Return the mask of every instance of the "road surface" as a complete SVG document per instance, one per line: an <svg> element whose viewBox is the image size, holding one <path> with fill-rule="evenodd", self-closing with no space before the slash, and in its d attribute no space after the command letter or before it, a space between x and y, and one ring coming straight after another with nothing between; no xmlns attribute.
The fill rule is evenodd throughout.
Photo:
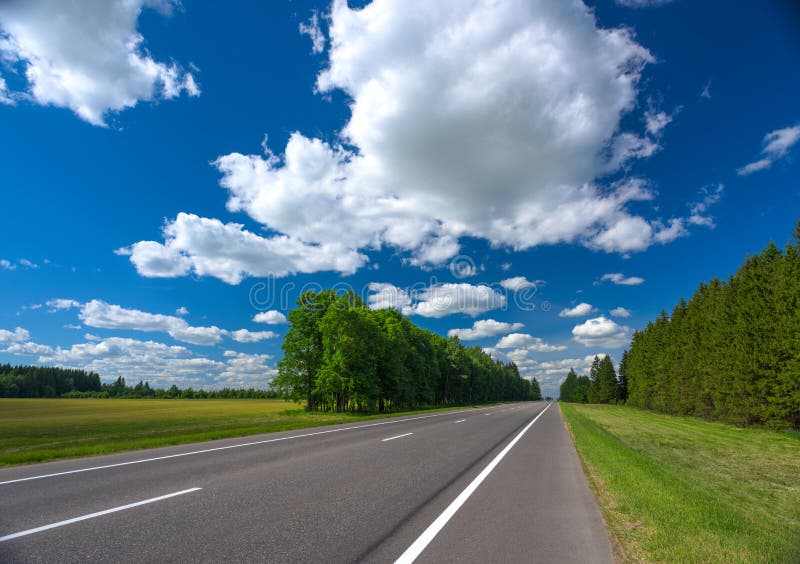
<svg viewBox="0 0 800 564"><path fill-rule="evenodd" d="M566 430L557 404L531 402L395 418L41 464L0 470L0 562L183 562L192 561L338 562L611 562L611 548L600 514Z"/></svg>

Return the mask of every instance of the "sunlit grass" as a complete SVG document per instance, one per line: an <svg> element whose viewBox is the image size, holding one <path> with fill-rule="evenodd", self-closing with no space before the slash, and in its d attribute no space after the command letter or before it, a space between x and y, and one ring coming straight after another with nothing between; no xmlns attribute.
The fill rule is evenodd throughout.
<svg viewBox="0 0 800 564"><path fill-rule="evenodd" d="M210 399L174 400L132 399L0 399L0 467L59 459L170 445L364 420L379 417L375 415L308 413L295 403L280 400Z"/></svg>
<svg viewBox="0 0 800 564"><path fill-rule="evenodd" d="M597 494L610 529L624 561L698 562L800 562L800 438L796 435L754 428L743 428L691 418L662 415L627 407L560 404L593 488Z"/></svg>

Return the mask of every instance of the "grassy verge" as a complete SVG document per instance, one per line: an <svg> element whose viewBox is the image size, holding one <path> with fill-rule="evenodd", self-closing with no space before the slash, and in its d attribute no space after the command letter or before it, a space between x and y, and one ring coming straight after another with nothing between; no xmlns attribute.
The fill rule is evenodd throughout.
<svg viewBox="0 0 800 564"><path fill-rule="evenodd" d="M592 406L561 403L561 407L592 487L596 494L623 561L672 562L800 562L800 438L793 434L702 421L697 419L656 414L624 406Z"/></svg>
<svg viewBox="0 0 800 564"><path fill-rule="evenodd" d="M223 400L75 399L0 399L0 467L65 458L85 456L270 432L282 431L416 413L420 411L377 415L307 413L296 404L279 400ZM427 411L444 411L449 408L444 408Z"/></svg>

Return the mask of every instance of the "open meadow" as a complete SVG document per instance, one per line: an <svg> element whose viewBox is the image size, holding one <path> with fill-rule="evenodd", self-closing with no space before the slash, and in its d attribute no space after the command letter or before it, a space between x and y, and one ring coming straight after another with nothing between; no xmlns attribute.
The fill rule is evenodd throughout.
<svg viewBox="0 0 800 564"><path fill-rule="evenodd" d="M0 399L0 467L64 458L104 454L121 451L178 444L372 419L381 416L307 412L296 403L274 399L190 399Z"/></svg>
<svg viewBox="0 0 800 564"><path fill-rule="evenodd" d="M592 487L597 495L622 561L675 562L800 562L800 438L797 434L702 421L698 419L658 414L629 407L608 405L584 405L560 403Z"/></svg>

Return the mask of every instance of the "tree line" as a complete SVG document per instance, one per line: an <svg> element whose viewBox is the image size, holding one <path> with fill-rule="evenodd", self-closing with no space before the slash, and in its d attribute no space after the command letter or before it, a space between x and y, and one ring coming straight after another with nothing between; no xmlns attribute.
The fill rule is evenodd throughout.
<svg viewBox="0 0 800 564"><path fill-rule="evenodd" d="M560 387L560 400L569 402L586 403L611 403L626 402L628 395L625 362L621 363L618 376L610 356L606 355L601 359L595 355L589 375L578 376L574 369L570 369L569 373Z"/></svg>
<svg viewBox="0 0 800 564"><path fill-rule="evenodd" d="M644 329L634 334L630 349L624 356L628 379L630 404L667 413L692 415L742 424L764 424L772 426L800 428L800 222L798 222L793 239L783 250L771 243L760 253L747 259L737 272L726 281L715 279L701 285L688 302L682 298L669 316L664 311Z"/></svg>
<svg viewBox="0 0 800 564"><path fill-rule="evenodd" d="M388 411L438 405L461 405L492 402L542 399L538 381L522 379L515 364L495 361L478 347L464 347L457 338L447 338L418 327L395 309L370 310L352 291L341 295L332 289L318 292L306 291L297 299L297 307L288 314L289 327L282 346L284 357L278 364L278 373L271 386L285 397L304 403L310 411Z"/></svg>
<svg viewBox="0 0 800 564"><path fill-rule="evenodd" d="M0 366L0 397L9 398L164 398L201 399L205 398L224 399L259 399L280 397L278 392L272 390L223 388L219 390L195 390L191 387L182 389L175 385L167 389L154 388L146 381L140 381L132 386L127 385L124 377L118 377L113 383L102 383L98 374L81 370L56 367L24 366L13 366L6 364Z"/></svg>

